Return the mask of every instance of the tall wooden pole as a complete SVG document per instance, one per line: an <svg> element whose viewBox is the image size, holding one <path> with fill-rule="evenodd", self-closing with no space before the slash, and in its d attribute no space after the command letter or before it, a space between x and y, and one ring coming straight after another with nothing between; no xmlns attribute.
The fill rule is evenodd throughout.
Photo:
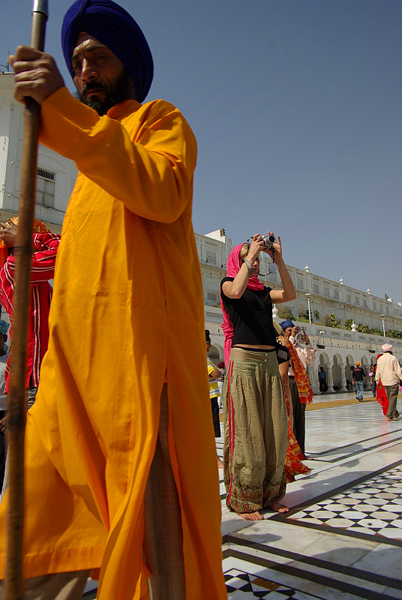
<svg viewBox="0 0 402 600"><path fill-rule="evenodd" d="M33 224L35 205L38 135L39 132L40 107L33 99L27 98L24 114L24 134L19 209L19 220L17 232L16 259L16 280L13 304L13 324L10 381L7 412L9 481L8 492L9 496L7 524L6 600L23 600L24 592L22 563L23 553L24 499L24 446L26 411L26 391L25 386L27 355L27 340L30 294ZM34 0L31 33L31 46L40 51L44 50L45 29L48 13L47 0Z"/></svg>

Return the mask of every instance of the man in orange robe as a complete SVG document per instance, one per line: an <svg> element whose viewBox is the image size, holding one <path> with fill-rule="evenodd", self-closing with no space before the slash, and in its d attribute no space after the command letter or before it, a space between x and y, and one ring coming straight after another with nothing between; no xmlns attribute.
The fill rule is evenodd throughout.
<svg viewBox="0 0 402 600"><path fill-rule="evenodd" d="M63 48L82 102L70 95L51 56L21 45L10 59L15 72L15 97L21 101L29 95L41 104L41 143L76 162L79 174L64 221L57 261L50 321L49 349L43 361L37 401L28 414L26 433L26 515L24 541L24 573L28 590L50 585L61 588L67 579L71 592L59 597L78 598L88 573L100 578L98 597L102 600L130 600L149 597L147 578L153 600L220 600L227 597L222 573L219 484L205 364L202 283L191 221L193 174L196 162L196 142L190 128L177 108L161 100L142 104L152 79L152 59L144 35L127 12L109 0L77 0L67 12L63 26ZM0 577L4 577L4 515L7 504L7 494L0 510L0 549L2 556ZM191 373L185 366L192 356Z"/></svg>

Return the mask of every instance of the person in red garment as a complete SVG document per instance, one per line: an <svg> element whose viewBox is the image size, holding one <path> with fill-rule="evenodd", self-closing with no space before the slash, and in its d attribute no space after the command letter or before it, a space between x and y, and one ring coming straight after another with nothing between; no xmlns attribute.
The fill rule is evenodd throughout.
<svg viewBox="0 0 402 600"><path fill-rule="evenodd" d="M54 234L42 223L35 219L34 223L33 244L33 251L31 267L31 298L29 312L28 345L26 378L27 400L27 409L31 408L34 403L39 383L39 374L42 361L48 347L49 331L48 321L52 294L52 287L49 282L54 277L56 257L60 241L60 235ZM15 284L15 266L14 247L16 243L18 220L18 216L6 222L0 222L0 303L9 316L11 325L9 334L12 342L13 303ZM8 390L9 384L11 355L10 354L5 373L5 394Z"/></svg>

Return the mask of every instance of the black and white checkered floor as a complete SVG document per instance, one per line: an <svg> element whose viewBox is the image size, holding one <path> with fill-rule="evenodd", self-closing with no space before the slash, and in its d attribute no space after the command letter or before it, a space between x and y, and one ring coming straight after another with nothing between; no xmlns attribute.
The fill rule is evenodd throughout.
<svg viewBox="0 0 402 600"><path fill-rule="evenodd" d="M254 576L236 569L231 569L224 574L227 591L231 600L238 600L256 598L269 598L269 600L286 600L291 599L295 600L297 597L297 592L287 587L260 577ZM304 600L313 596L303 595Z"/></svg>
<svg viewBox="0 0 402 600"><path fill-rule="evenodd" d="M292 514L291 519L297 520L299 524L309 523L344 529L350 532L356 532L371 535L380 535L390 539L402 541L402 467L399 466L374 477L343 492L315 504L307 506L301 511Z"/></svg>

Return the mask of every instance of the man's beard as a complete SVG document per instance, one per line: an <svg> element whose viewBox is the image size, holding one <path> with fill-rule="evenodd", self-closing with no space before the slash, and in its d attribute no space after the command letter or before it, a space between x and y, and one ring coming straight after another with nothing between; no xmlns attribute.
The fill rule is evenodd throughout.
<svg viewBox="0 0 402 600"><path fill-rule="evenodd" d="M85 84L81 92L76 91L76 97L83 103L97 111L100 116L102 116L106 114L110 108L121 102L133 97L133 83L125 69L120 76L112 86L92 80ZM89 99L86 98L86 93L92 89L99 89L103 91L105 95L104 99L100 100L96 95L90 95Z"/></svg>

